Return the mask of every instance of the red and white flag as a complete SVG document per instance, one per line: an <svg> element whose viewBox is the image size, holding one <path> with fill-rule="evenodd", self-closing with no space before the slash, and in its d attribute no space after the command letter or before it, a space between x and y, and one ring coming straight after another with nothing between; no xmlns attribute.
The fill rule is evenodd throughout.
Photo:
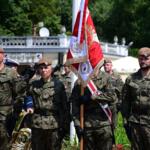
<svg viewBox="0 0 150 150"><path fill-rule="evenodd" d="M69 64L73 64L77 63L84 62L87 60L87 47L85 39L85 26L86 16L86 12L88 4L88 0L81 0L80 8L78 13L77 16L74 27L72 35L70 41L70 46L67 56L67 62L65 63Z"/></svg>
<svg viewBox="0 0 150 150"><path fill-rule="evenodd" d="M88 82L89 82L92 75L99 67L103 65L103 60L104 60L101 46L96 32L90 12L88 8L88 0L81 0L80 9L77 15L76 21L74 27L73 33L70 42L70 46L69 50L67 54L67 59L66 64L71 65L72 67L73 72L78 76L81 81L83 85L83 86L87 86Z"/></svg>

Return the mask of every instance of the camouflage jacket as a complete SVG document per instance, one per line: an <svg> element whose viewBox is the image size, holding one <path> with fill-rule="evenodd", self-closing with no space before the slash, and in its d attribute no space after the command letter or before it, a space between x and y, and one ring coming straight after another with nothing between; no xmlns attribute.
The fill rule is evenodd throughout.
<svg viewBox="0 0 150 150"><path fill-rule="evenodd" d="M124 118L127 121L129 121L142 124L149 124L150 122L150 75L143 78L142 75L141 70L140 70L137 72L130 75L126 80L125 84L123 88L122 97L123 95L122 102L122 114Z"/></svg>
<svg viewBox="0 0 150 150"><path fill-rule="evenodd" d="M71 88L72 83L71 78L69 75L64 75L66 74L62 75L61 75L60 79L63 83L64 84L67 95L69 101L69 97L71 96L71 90L72 86Z"/></svg>
<svg viewBox="0 0 150 150"><path fill-rule="evenodd" d="M5 66L0 72L0 120L3 120L3 116L6 116L11 110L12 112L13 106L13 100L16 95L15 87L14 85L14 81L17 75L14 70Z"/></svg>
<svg viewBox="0 0 150 150"><path fill-rule="evenodd" d="M51 80L49 81L44 82L41 77L41 79L33 81L31 84L29 92L32 97L33 97L34 111L33 118L32 116L33 126L35 128L50 129L54 129L58 128L63 127L64 119L66 114L67 108L66 100L67 100L66 94L64 86L62 82L55 78L51 78Z"/></svg>
<svg viewBox="0 0 150 150"><path fill-rule="evenodd" d="M123 85L124 84L119 74L115 72L114 72L110 75L111 77L110 81L111 79L110 83L111 82L115 89L118 99L118 101L121 101L121 96L122 92L121 94Z"/></svg>
<svg viewBox="0 0 150 150"><path fill-rule="evenodd" d="M122 92L123 84L124 84L119 74L113 71L114 72L110 75L111 74L107 74L110 76L110 81L113 86L115 90L113 91L115 91L117 95L116 99L117 98L115 102L113 103L111 103L111 108L112 106L113 112L114 110L116 114L118 110L119 112L121 108L122 96Z"/></svg>
<svg viewBox="0 0 150 150"><path fill-rule="evenodd" d="M116 101L116 94L113 89L113 86L111 85L110 78L106 73L102 72L100 72L98 76L92 79L97 87L99 91L103 92L98 96L97 95L95 100L92 100L90 99L89 103L85 104L84 107L84 117L85 123L84 121L85 127L85 128L89 128L94 127L94 128L110 125L108 118L102 109L100 105L100 103L104 105L105 104L111 105L109 104ZM79 101L81 91L81 87L80 83L76 83L71 96L72 105L72 109L73 113L72 113L75 126L79 126L80 124L80 99ZM84 95L86 95L90 98L91 95L89 89L86 87L84 90Z"/></svg>

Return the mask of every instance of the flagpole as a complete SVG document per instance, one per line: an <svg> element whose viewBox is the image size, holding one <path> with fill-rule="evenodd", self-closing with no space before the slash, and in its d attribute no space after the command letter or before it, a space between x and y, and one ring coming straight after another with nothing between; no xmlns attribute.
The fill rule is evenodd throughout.
<svg viewBox="0 0 150 150"><path fill-rule="evenodd" d="M85 2L85 0L83 0L81 4L82 4L81 7L81 11L82 9L81 14L79 25L78 36L78 42L80 39L82 30L81 32L82 28L81 29L83 18L84 5L83 5ZM81 104L80 107L80 126L83 131L84 129L84 104ZM83 150L84 148L84 140L83 136L81 136L80 143L80 150ZM84 87L85 86L81 85L81 96L85 95L84 94ZM86 35L85 35L85 40L87 45L87 39ZM85 27L85 21L84 23L84 29ZM85 30L84 33L84 34L86 34ZM81 19L82 17L82 21ZM87 50L88 52L88 49Z"/></svg>
<svg viewBox="0 0 150 150"><path fill-rule="evenodd" d="M80 125L81 129L84 129L84 104L81 104L80 107ZM83 136L81 136L80 143L80 150L83 150L84 144ZM81 84L81 96L85 95L84 94L84 88Z"/></svg>
<svg viewBox="0 0 150 150"><path fill-rule="evenodd" d="M79 11L80 5L81 0L72 0L72 33L74 29L74 26L76 19L78 11Z"/></svg>

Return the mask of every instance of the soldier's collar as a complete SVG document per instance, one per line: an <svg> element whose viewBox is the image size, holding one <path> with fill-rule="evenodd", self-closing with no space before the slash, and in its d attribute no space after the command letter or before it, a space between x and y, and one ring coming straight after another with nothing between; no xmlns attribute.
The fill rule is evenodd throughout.
<svg viewBox="0 0 150 150"><path fill-rule="evenodd" d="M141 76L144 78L150 79L150 69L146 75L143 75L145 74L141 71L143 70L140 70Z"/></svg>

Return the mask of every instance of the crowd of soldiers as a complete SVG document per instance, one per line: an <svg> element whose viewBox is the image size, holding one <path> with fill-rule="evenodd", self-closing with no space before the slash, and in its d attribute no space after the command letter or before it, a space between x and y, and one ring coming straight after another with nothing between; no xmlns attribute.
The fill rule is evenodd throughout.
<svg viewBox="0 0 150 150"><path fill-rule="evenodd" d="M14 69L4 62L4 50L0 47L0 150L13 150L12 146L14 141L13 131L15 130L16 123L20 116L20 114L24 109L26 116L20 127L30 127L32 132L31 141L31 150L61 150L63 139L69 136L70 123L73 119L79 142L82 136L84 140L84 149L89 150L111 150L115 144L115 140L114 131L117 126L117 115L119 111L122 113L125 129L128 137L131 143L131 150L148 150L150 145L150 88L149 84L150 80L150 48L145 47L138 50L138 57L140 68L137 72L132 74L126 79L125 83L122 82L120 75L112 70L112 62L109 58L104 60L104 71L101 71L101 68L95 71L91 78L98 90L98 94L91 94L90 90L86 86L84 89L84 94L81 95L81 82L78 78L72 90L71 85L72 83L70 74L71 70L68 66L63 65L64 71L63 73L58 72L54 72L55 69L52 68L52 60L45 58L41 58L38 63L35 64L34 68L26 69L22 74L18 74L16 70L17 64ZM84 107L84 130L80 125L80 107L83 103ZM18 140L25 143L26 139L22 137ZM18 143L20 150L25 149L24 145L20 145Z"/></svg>

